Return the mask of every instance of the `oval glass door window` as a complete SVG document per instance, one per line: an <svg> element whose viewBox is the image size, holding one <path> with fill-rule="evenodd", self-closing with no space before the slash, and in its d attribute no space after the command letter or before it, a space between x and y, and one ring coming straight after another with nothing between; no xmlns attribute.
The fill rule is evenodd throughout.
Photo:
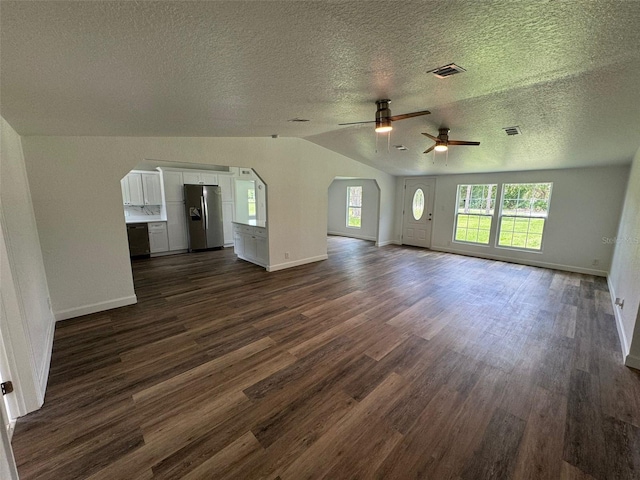
<svg viewBox="0 0 640 480"><path fill-rule="evenodd" d="M413 197L412 206L412 211L414 219L417 221L421 219L423 215L424 211L424 193L422 189L418 188L415 192Z"/></svg>

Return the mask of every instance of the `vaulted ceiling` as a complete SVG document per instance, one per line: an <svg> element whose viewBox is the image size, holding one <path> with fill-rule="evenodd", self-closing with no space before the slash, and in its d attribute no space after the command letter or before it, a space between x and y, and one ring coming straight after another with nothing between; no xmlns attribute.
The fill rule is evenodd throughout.
<svg viewBox="0 0 640 480"><path fill-rule="evenodd" d="M0 113L21 135L226 136L290 136L303 138L393 174L453 173L557 168L628 163L640 145L640 2L603 0L595 2L489 1L384 1L38 2L0 2ZM396 122L390 136L374 133L372 124L340 127L338 123L374 120L376 99L390 98L393 115L428 109L431 115ZM481 141L480 147L450 147L448 154L421 154L433 143L421 133L437 134L438 127L449 127L451 139ZM441 80L427 71L454 62L467 71ZM519 125L523 134L510 137L501 129ZM398 151L393 145L405 145L408 150ZM289 122L295 118L311 120L307 122Z"/></svg>

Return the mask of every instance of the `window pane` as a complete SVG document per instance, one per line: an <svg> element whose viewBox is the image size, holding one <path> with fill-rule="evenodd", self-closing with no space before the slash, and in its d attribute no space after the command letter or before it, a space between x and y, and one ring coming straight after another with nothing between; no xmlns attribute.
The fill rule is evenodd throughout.
<svg viewBox="0 0 640 480"><path fill-rule="evenodd" d="M495 207L495 202L497 189L497 185L493 184L482 184L480 185L458 185L457 196L457 204L456 225L454 241L487 244L488 244Z"/></svg>
<svg viewBox="0 0 640 480"><path fill-rule="evenodd" d="M347 227L357 228L361 228L361 218L362 196L362 186L349 186L347 189Z"/></svg>
<svg viewBox="0 0 640 480"><path fill-rule="evenodd" d="M500 224L500 230L498 246L540 250L542 243L542 235L545 220L542 218L524 218L502 217Z"/></svg>
<svg viewBox="0 0 640 480"><path fill-rule="evenodd" d="M498 246L528 249L541 250L545 221L548 215L552 183L539 183L537 184L504 184L503 189L500 226L498 238Z"/></svg>
<svg viewBox="0 0 640 480"><path fill-rule="evenodd" d="M362 186L352 186L348 188L348 200L349 206L358 207L362 207Z"/></svg>
<svg viewBox="0 0 640 480"><path fill-rule="evenodd" d="M361 226L361 208L357 207L349 207L348 212L348 219L347 226L351 227L360 228Z"/></svg>
<svg viewBox="0 0 640 480"><path fill-rule="evenodd" d="M418 188L415 192L413 197L412 208L412 213L415 220L417 221L421 219L423 215L424 211L424 193L422 189Z"/></svg>

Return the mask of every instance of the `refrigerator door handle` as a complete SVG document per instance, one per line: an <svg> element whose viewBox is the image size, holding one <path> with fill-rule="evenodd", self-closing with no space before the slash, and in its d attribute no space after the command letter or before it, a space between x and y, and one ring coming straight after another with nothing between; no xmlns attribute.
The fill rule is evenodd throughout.
<svg viewBox="0 0 640 480"><path fill-rule="evenodd" d="M203 229L206 230L209 228L209 214L206 202L204 196L201 196L201 207L204 214L203 217Z"/></svg>

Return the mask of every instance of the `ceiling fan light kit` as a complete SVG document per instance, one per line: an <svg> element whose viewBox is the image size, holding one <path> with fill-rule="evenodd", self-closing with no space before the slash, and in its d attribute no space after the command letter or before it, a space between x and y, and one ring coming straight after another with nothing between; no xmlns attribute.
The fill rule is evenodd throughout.
<svg viewBox="0 0 640 480"><path fill-rule="evenodd" d="M480 142L463 141L453 140L449 140L448 136L449 130L448 128L439 128L439 134L437 137L427 133L421 133L431 139L435 142L435 145L422 152L426 154L434 150L438 152L443 152L447 151L449 146L479 146Z"/></svg>
<svg viewBox="0 0 640 480"><path fill-rule="evenodd" d="M340 124L341 126L359 124L370 123L375 122L375 133L384 133L389 132L393 129L392 122L409 118L430 114L430 111L421 111L398 115L392 115L389 105L391 101L388 99L380 99L375 102L377 107L375 119L374 121L368 121L344 123Z"/></svg>

